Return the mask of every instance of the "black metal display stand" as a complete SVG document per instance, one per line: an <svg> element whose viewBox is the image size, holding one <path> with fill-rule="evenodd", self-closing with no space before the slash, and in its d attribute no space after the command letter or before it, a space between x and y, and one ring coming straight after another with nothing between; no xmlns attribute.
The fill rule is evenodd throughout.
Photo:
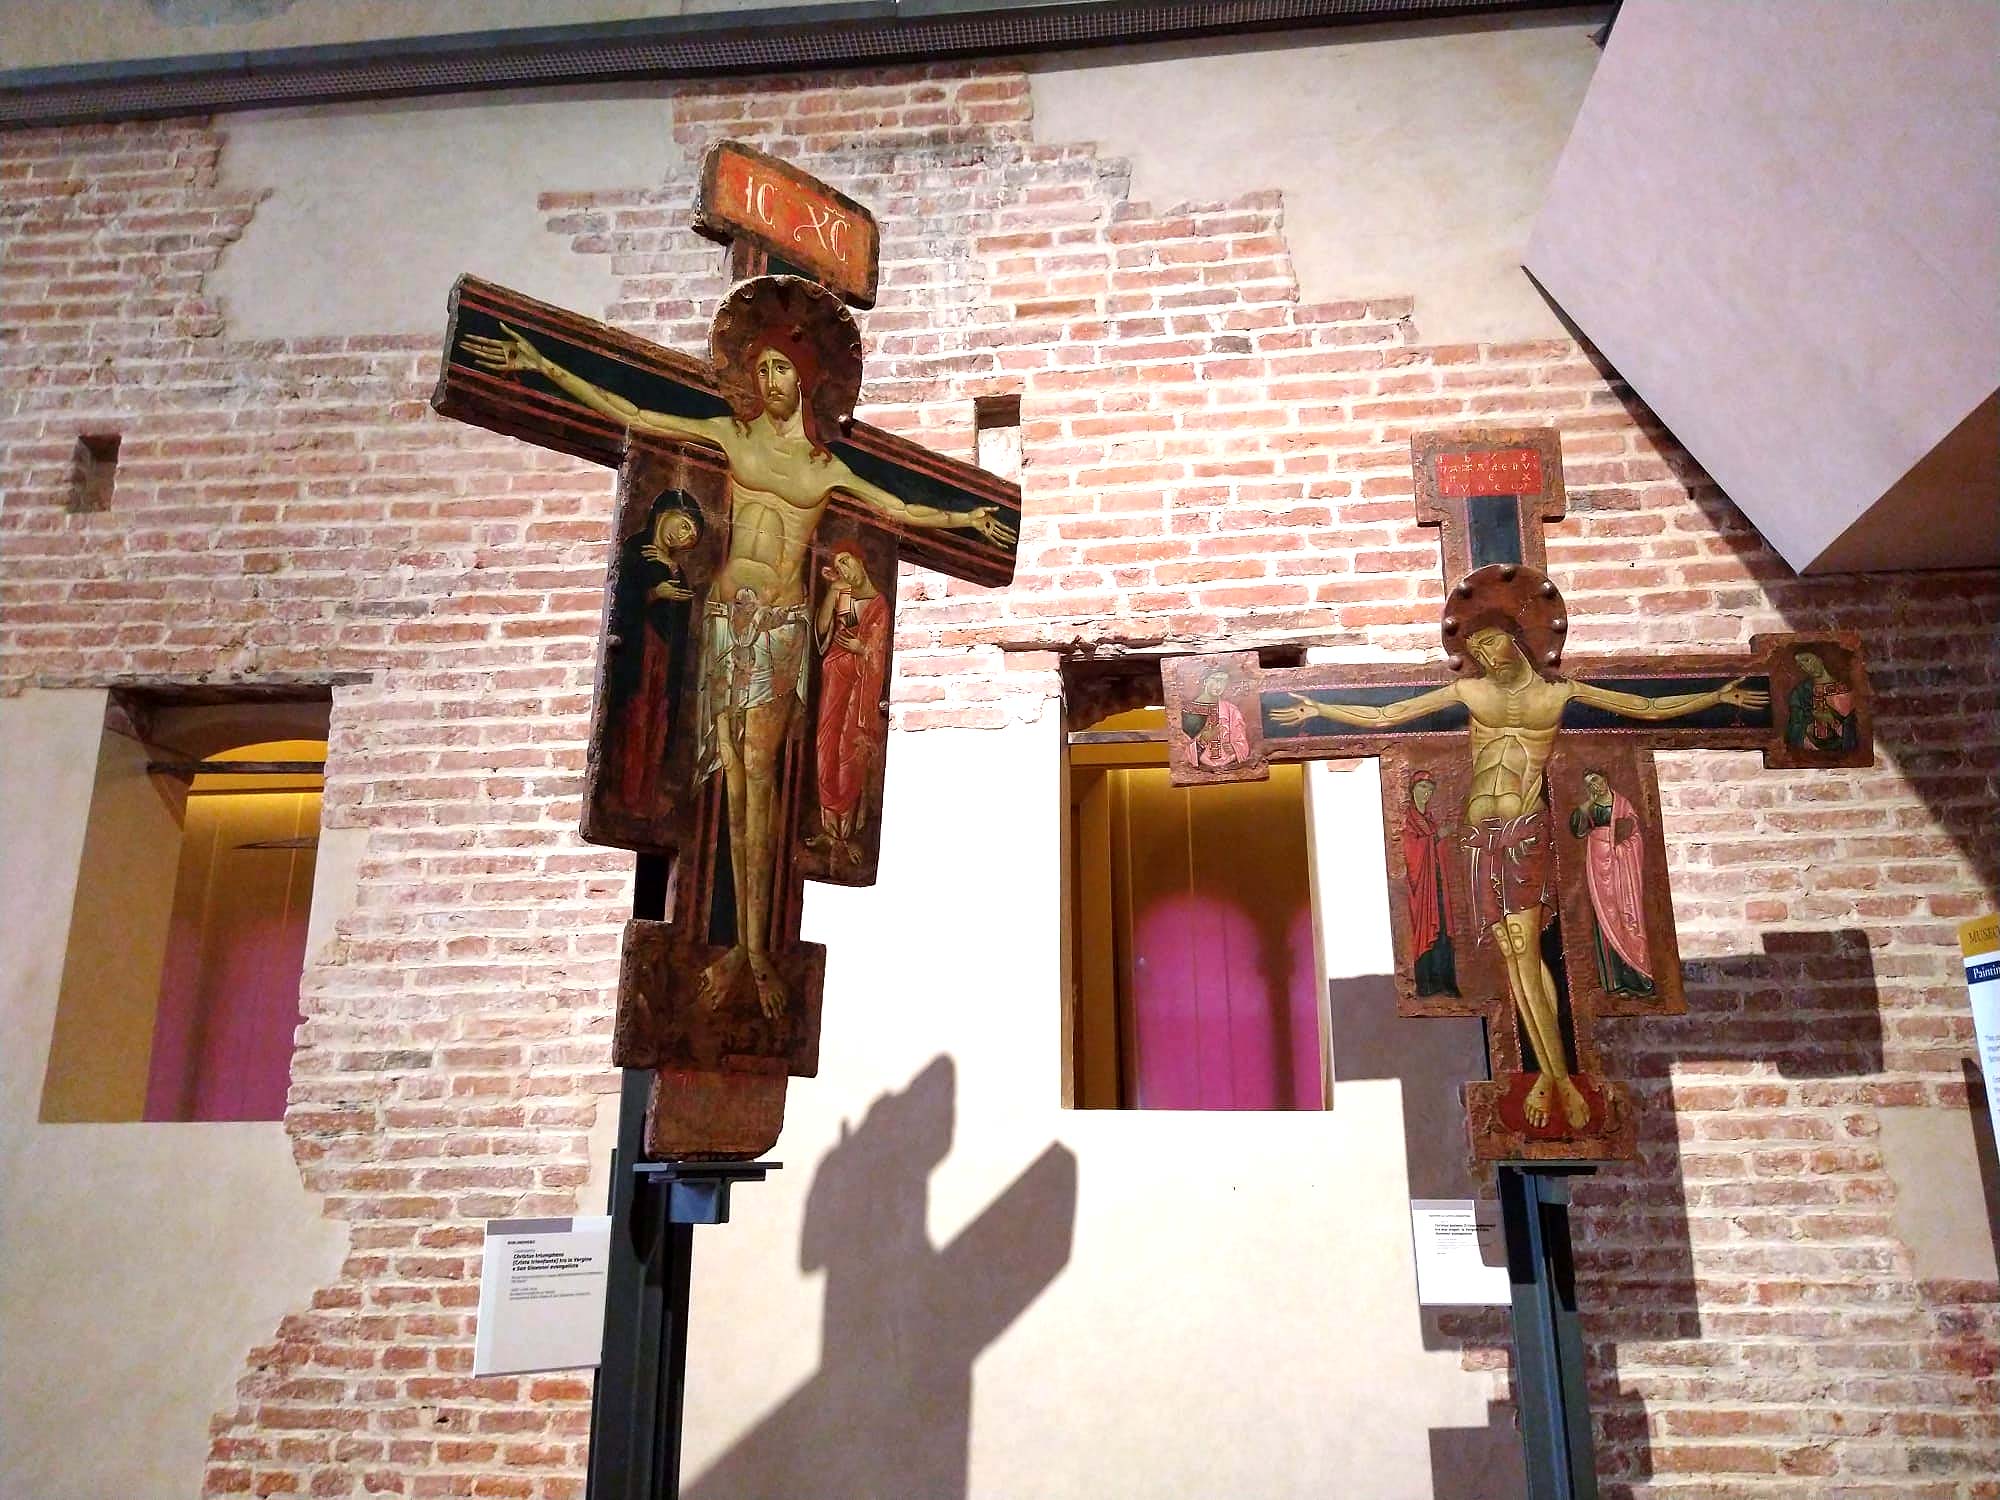
<svg viewBox="0 0 2000 1500"><path fill-rule="evenodd" d="M776 1162L656 1162L645 1157L645 1123L653 1074L646 1069L622 1070L618 1144L613 1162L610 1211L612 1223L603 1344L593 1397L586 1500L678 1500L688 1309L694 1226L728 1222L731 1188L738 1182L759 1181L782 1166ZM660 920L666 900L667 861L655 856L639 856L634 899L634 916Z"/></svg>
<svg viewBox="0 0 2000 1500"><path fill-rule="evenodd" d="M645 1159L645 1120L652 1074L627 1068L622 1079L619 1134L611 1197L612 1232L604 1340L592 1407L587 1500L678 1500L693 1230L696 1225L727 1223L733 1184L764 1179L780 1162L664 1163ZM1598 1489L1569 1224L1569 1179L1595 1170L1586 1163L1501 1165L1497 1177L1512 1294L1512 1331L1528 1500L1597 1500ZM633 915L659 920L666 903L667 861L656 856L639 857Z"/></svg>
<svg viewBox="0 0 2000 1500"><path fill-rule="evenodd" d="M1499 1167L1498 1184L1512 1295L1512 1333L1528 1500L1596 1500L1598 1489L1569 1224L1569 1178L1595 1170L1584 1164L1539 1164Z"/></svg>
<svg viewBox="0 0 2000 1500"><path fill-rule="evenodd" d="M728 1222L731 1189L737 1182L762 1181L780 1162L667 1163L644 1160L644 1122L652 1074L628 1068L623 1075L619 1145L613 1168L611 1245L603 1347L593 1398L587 1500L674 1500L678 1495L693 1230L696 1225Z"/></svg>

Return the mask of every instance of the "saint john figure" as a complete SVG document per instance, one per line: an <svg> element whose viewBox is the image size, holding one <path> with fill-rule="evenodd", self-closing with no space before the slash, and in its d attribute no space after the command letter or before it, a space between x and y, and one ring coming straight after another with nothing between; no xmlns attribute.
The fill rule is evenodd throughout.
<svg viewBox="0 0 2000 1500"><path fill-rule="evenodd" d="M1421 996L1440 995L1458 996L1452 940L1453 910L1445 873L1442 832L1427 808L1436 788L1433 778L1422 774L1411 782L1401 830L1405 878L1409 901L1416 993Z"/></svg>
<svg viewBox="0 0 2000 1500"><path fill-rule="evenodd" d="M808 840L808 846L857 865L862 857L856 838L868 813L863 804L884 739L883 692L890 642L891 608L868 575L862 556L850 546L841 546L820 574L828 586L817 611L816 632L822 655L823 672L816 737L817 796L823 822L820 832Z"/></svg>
<svg viewBox="0 0 2000 1500"><path fill-rule="evenodd" d="M1652 997L1656 992L1645 924L1643 848L1637 812L1627 798L1610 787L1602 771L1591 769L1582 778L1588 800L1570 811L1570 833L1585 841L1587 885L1593 915L1594 943L1600 981L1606 993Z"/></svg>

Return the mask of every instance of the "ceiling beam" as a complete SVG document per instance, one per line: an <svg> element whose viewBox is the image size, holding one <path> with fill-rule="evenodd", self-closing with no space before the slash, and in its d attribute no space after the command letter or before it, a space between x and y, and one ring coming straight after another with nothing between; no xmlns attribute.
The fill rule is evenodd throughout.
<svg viewBox="0 0 2000 1500"><path fill-rule="evenodd" d="M1341 25L1477 17L1537 10L1595 8L1538 0L1055 0L863 0L704 12L629 21L394 38L360 44L224 53L0 72L0 128L82 124L447 93L897 64Z"/></svg>

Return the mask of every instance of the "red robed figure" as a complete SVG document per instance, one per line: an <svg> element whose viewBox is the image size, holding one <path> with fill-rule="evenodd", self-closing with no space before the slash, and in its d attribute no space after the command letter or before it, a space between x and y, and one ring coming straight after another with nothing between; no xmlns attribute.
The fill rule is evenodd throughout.
<svg viewBox="0 0 2000 1500"><path fill-rule="evenodd" d="M1410 801L1405 804L1401 834L1412 927L1412 952L1422 954L1434 945L1441 931L1440 916L1443 912L1445 925L1456 925L1456 914L1452 910L1450 889L1444 878L1442 849L1437 821Z"/></svg>
<svg viewBox="0 0 2000 1500"><path fill-rule="evenodd" d="M823 676L816 741L819 804L823 812L838 822L842 836L852 837L858 804L868 785L881 724L881 707L889 648L890 606L868 578L861 555L850 547L838 549L827 572L833 585L829 631L824 639Z"/></svg>

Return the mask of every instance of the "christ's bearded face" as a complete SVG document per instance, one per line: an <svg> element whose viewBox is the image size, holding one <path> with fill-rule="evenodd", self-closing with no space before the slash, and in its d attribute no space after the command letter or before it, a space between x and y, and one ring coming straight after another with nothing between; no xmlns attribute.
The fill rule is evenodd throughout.
<svg viewBox="0 0 2000 1500"><path fill-rule="evenodd" d="M1474 632L1467 640L1467 649L1483 671L1491 672L1519 658L1520 652L1511 634L1499 628L1489 627Z"/></svg>
<svg viewBox="0 0 2000 1500"><path fill-rule="evenodd" d="M798 410L800 402L800 381L797 369L790 359L775 349L766 349L759 354L755 366L756 383L766 414L776 421L788 420Z"/></svg>

